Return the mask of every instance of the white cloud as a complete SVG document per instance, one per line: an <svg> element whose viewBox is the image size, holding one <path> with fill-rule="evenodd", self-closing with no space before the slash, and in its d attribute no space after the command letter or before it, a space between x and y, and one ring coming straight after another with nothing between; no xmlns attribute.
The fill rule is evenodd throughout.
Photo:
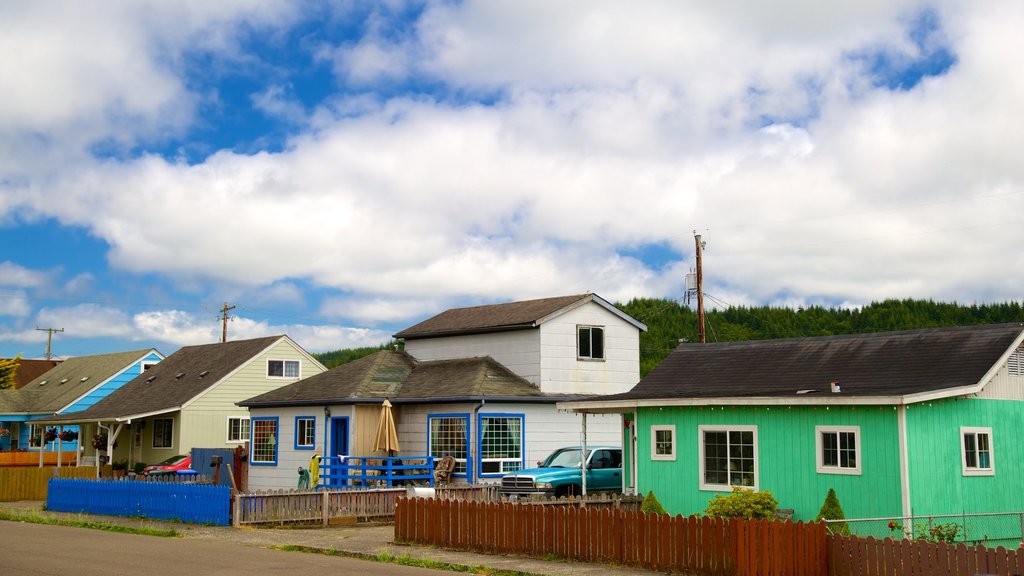
<svg viewBox="0 0 1024 576"><path fill-rule="evenodd" d="M38 288L46 285L52 275L50 272L46 272L30 269L9 261L0 262L0 287L31 288Z"/></svg>
<svg viewBox="0 0 1024 576"><path fill-rule="evenodd" d="M32 307L25 291L20 290L16 291L5 291L0 294L0 316L26 317L31 313Z"/></svg>
<svg viewBox="0 0 1024 576"><path fill-rule="evenodd" d="M946 73L902 92L874 86L856 53L882 51L915 56L906 28L923 3L812 3L795 1L779 3L738 2L702 6L668 1L625 6L619 3L473 2L429 4L414 33L388 37L373 25L362 41L325 49L345 78L368 93L329 101L309 115L312 128L292 139L282 152L245 155L222 151L193 166L148 154L125 161L76 159L58 173L40 169L20 185L0 186L0 207L13 205L83 227L111 245L111 265L131 272L160 274L175 281L209 279L282 301L299 298L290 278L347 295L322 303L323 314L371 324L413 318L465 300L484 301L594 291L609 299L681 295L686 262L654 270L618 252L651 243L692 254L692 229L702 230L710 246L705 263L709 291L732 303L832 301L852 305L886 297L1014 298L1024 280L1021 251L1024 168L1018 158L1024 139L1019 103L1024 97L1024 78L1014 75L1024 14L1014 2L934 7L943 28L930 41L948 41L957 63ZM85 88L81 102L67 97L11 122L40 130L96 120L94 133L111 134L128 127L102 113L113 103L155 125L179 125L178 113L192 111L178 60L153 57L151 45L165 43L179 56L187 42L238 19L269 27L280 10L240 17L239 4L207 14L196 4L182 32L128 31L109 59L111 71L129 49L145 55L135 76L153 85L128 99L126 79L109 80L92 89L77 75L62 79ZM170 343L216 338L216 330L176 312L136 316L134 329ZM387 332L251 324L239 318L232 328L243 334L305 329L311 342L387 340ZM374 82L404 79L442 82L460 95L451 102L416 96L383 99L373 94ZM62 41L33 61L48 78L50 62L109 63L106 51L70 59L73 43ZM297 104L283 88L271 87L254 100L267 113L298 118ZM236 26L208 40L209 48L231 52ZM32 87L10 95L10 118L29 105ZM112 37L142 17L131 12L105 24ZM471 101L476 93L488 94L485 104Z"/></svg>

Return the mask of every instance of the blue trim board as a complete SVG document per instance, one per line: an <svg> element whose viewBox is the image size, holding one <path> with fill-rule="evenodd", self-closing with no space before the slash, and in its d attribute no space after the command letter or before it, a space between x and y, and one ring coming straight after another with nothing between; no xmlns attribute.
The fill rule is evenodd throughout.
<svg viewBox="0 0 1024 576"><path fill-rule="evenodd" d="M520 419L520 468L525 470L525 414L507 413L478 413L477 424L477 428L478 432L476 440L477 468L477 477L484 478L498 478L504 476L505 473L483 473L482 437L483 433L482 422L483 418L516 418Z"/></svg>
<svg viewBox="0 0 1024 576"><path fill-rule="evenodd" d="M250 443L249 464L252 466L277 466L279 457L280 433L279 418L275 416L273 417L250 417ZM272 462L254 462L253 455L255 448L255 435L256 421L274 421L274 434L275 438L274 449L274 457Z"/></svg>
<svg viewBox="0 0 1024 576"><path fill-rule="evenodd" d="M301 416L295 416L294 429L293 435L294 447L295 450L315 450L315 436L316 418L313 416L303 415ZM313 427L312 444L305 445L298 442L300 441L299 434L300 429L299 422L302 420L306 420L311 421Z"/></svg>
<svg viewBox="0 0 1024 576"><path fill-rule="evenodd" d="M466 451L466 472L459 474L453 474L452 477L460 477L467 478L472 468L472 453L469 440L470 426L470 413L440 413L436 414L427 414L427 453L431 456L431 421L436 418L462 418L465 423L465 433L464 444ZM441 456L434 455L435 459Z"/></svg>

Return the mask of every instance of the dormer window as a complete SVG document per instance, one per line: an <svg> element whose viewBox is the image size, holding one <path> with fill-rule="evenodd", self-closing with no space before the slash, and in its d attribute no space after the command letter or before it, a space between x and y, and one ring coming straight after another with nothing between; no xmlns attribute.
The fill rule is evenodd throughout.
<svg viewBox="0 0 1024 576"><path fill-rule="evenodd" d="M604 351L604 328L600 326L577 326L578 334L578 358L582 360L602 360L605 358Z"/></svg>

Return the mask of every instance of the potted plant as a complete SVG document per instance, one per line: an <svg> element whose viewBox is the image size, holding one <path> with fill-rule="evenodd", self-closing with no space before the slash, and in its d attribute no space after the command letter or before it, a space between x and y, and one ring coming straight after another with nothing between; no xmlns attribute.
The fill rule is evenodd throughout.
<svg viewBox="0 0 1024 576"><path fill-rule="evenodd" d="M70 430L62 430L58 436L62 442L71 442L77 440L79 436L78 432Z"/></svg>
<svg viewBox="0 0 1024 576"><path fill-rule="evenodd" d="M142 473L146 466L146 463L142 462L136 462L133 467L133 471L138 477L138 475L142 475Z"/></svg>
<svg viewBox="0 0 1024 576"><path fill-rule="evenodd" d="M107 449L107 434L98 434L94 436L92 442L92 446L94 449L102 451Z"/></svg>
<svg viewBox="0 0 1024 576"><path fill-rule="evenodd" d="M116 476L124 476L127 472L128 464L127 460L114 461L112 465L113 475Z"/></svg>
<svg viewBox="0 0 1024 576"><path fill-rule="evenodd" d="M45 442L48 443L52 442L56 440L58 435L56 428L50 428L45 431L44 436Z"/></svg>

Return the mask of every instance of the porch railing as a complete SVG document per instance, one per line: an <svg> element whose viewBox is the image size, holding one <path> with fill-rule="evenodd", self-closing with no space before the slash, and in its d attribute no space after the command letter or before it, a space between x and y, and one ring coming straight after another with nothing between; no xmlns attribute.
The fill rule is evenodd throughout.
<svg viewBox="0 0 1024 576"><path fill-rule="evenodd" d="M390 487L394 486L417 485L434 486L434 459L430 456L377 457L361 456L347 456L343 457L325 457L321 459L319 487L340 489L379 486Z"/></svg>

